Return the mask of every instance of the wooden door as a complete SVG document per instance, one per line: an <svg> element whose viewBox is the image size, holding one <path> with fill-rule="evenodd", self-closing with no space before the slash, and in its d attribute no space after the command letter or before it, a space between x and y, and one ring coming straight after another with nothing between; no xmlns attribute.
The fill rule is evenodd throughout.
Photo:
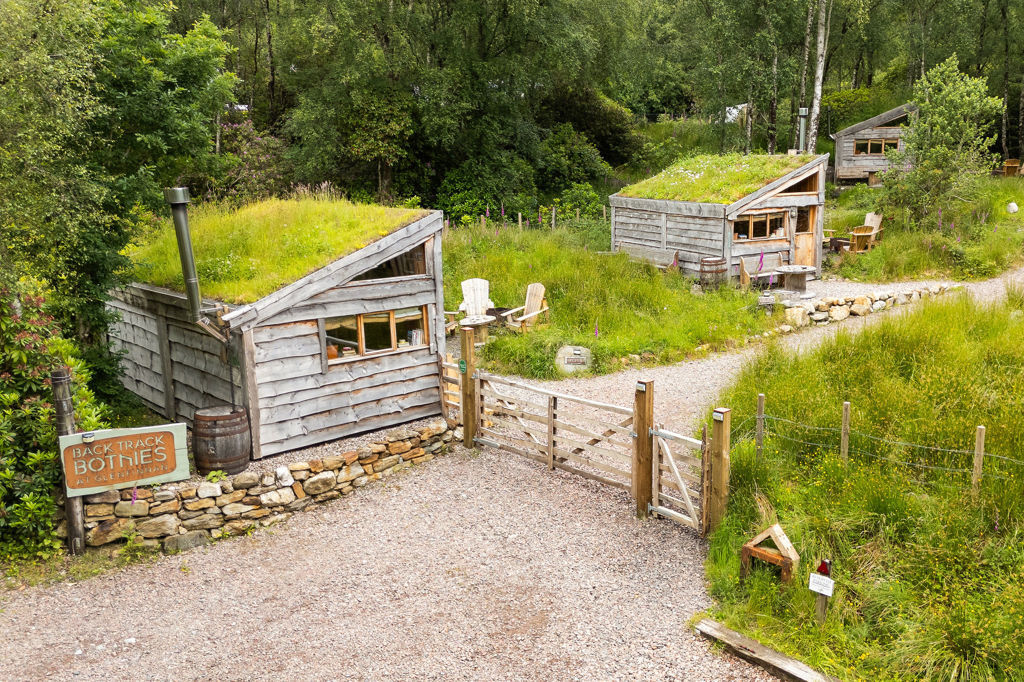
<svg viewBox="0 0 1024 682"><path fill-rule="evenodd" d="M794 264L802 265L817 266L816 259L816 239L817 207L805 207L799 209L796 224L794 228L794 245L795 249Z"/></svg>

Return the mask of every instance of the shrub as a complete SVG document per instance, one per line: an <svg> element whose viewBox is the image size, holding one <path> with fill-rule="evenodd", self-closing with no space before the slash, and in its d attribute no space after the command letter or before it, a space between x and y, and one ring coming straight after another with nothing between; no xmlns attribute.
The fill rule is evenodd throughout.
<svg viewBox="0 0 1024 682"><path fill-rule="evenodd" d="M54 492L60 482L60 464L58 458L55 413L51 400L50 372L58 363L71 367L76 423L81 430L103 428L104 406L97 401L88 387L90 372L78 355L75 345L62 337L39 286L23 282L0 290L0 555L48 555L59 547L53 528L56 509Z"/></svg>
<svg viewBox="0 0 1024 682"><path fill-rule="evenodd" d="M536 206L536 189L533 169L523 158L511 153L505 153L493 158L468 161L447 174L438 192L438 207L456 221L466 216L472 219L489 211L498 211L503 205L507 212L521 211L530 214Z"/></svg>
<svg viewBox="0 0 1024 682"><path fill-rule="evenodd" d="M595 218L601 213L602 204L600 198L592 186L586 183L575 183L563 192L559 200L562 209L570 215L574 215L576 210L580 210L580 217Z"/></svg>
<svg viewBox="0 0 1024 682"><path fill-rule="evenodd" d="M537 164L538 183L542 190L555 193L560 192L576 183L593 181L612 171L606 162L605 163L596 147L583 134L576 131L571 124L564 123L555 127L550 134L540 145L540 154Z"/></svg>

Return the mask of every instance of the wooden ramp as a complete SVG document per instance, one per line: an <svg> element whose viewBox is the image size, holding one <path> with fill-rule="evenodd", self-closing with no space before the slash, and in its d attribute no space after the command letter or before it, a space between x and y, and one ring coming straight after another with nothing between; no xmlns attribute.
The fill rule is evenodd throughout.
<svg viewBox="0 0 1024 682"><path fill-rule="evenodd" d="M835 678L820 673L801 662L762 645L756 641L732 630L710 619L703 619L696 624L696 630L705 637L721 642L729 651L742 658L762 667L783 679L801 682L834 682Z"/></svg>

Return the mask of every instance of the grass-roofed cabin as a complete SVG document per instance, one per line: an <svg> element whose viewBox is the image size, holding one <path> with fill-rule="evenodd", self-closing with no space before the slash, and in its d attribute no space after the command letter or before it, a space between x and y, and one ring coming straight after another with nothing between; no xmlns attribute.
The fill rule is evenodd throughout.
<svg viewBox="0 0 1024 682"><path fill-rule="evenodd" d="M442 213L354 204L339 199L307 198L258 202L235 211L201 206L191 212L192 239L205 312L219 319L230 340L231 350L190 322L174 231L168 220L132 250L136 282L115 294L110 306L122 316L111 332L115 345L124 350L124 384L150 407L170 419L191 420L196 409L230 403L232 395L249 410L254 459L440 413L439 349L443 349Z"/></svg>
<svg viewBox="0 0 1024 682"><path fill-rule="evenodd" d="M906 125L910 116L917 110L915 105L908 103L843 129L832 135L835 142L835 177L837 181L867 180L870 186L878 183L878 175L889 169L889 162L885 152L889 149L899 149L902 145L901 138L903 130L902 126Z"/></svg>
<svg viewBox="0 0 1024 682"><path fill-rule="evenodd" d="M665 268L675 263L686 274L699 275L702 257L725 258L731 277L740 275L741 258L772 254L771 261L815 266L820 274L825 178L828 155L749 155L731 154L697 156L683 159L656 176L627 187L610 197L612 212L612 251L622 251Z"/></svg>

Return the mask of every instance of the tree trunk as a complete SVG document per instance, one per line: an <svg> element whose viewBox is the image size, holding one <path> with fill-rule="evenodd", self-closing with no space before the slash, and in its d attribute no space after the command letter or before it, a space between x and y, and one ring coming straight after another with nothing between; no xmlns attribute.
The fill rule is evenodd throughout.
<svg viewBox="0 0 1024 682"><path fill-rule="evenodd" d="M276 121L277 112L276 99L276 71L274 60L272 33L272 23L270 0L265 0L266 20L266 29L268 72L268 92L269 96L268 101L268 120L272 126Z"/></svg>
<svg viewBox="0 0 1024 682"><path fill-rule="evenodd" d="M798 106L801 107L805 106L806 100L806 85L810 51L810 44L815 4L814 0L807 0L807 14L804 41L799 93ZM792 148L797 148L799 137L799 126L795 125L793 129L793 141Z"/></svg>
<svg viewBox="0 0 1024 682"><path fill-rule="evenodd" d="M1009 84L1010 48L1008 10L1008 0L1003 0L1000 9L1000 14L1003 27L1004 59L1002 83L1003 97L1003 106L1001 132L1003 157L1005 159L1010 157L1008 135L1009 111Z"/></svg>
<svg viewBox="0 0 1024 682"><path fill-rule="evenodd" d="M814 87L808 128L807 147L806 151L816 152L816 148L819 125L820 108L823 84L827 43L827 17L830 3L825 0L818 0L818 9L816 54Z"/></svg>
<svg viewBox="0 0 1024 682"><path fill-rule="evenodd" d="M772 74L772 87L769 105L767 133L767 150L769 154L775 154L777 145L777 120L778 98L778 49L775 45L773 51Z"/></svg>
<svg viewBox="0 0 1024 682"><path fill-rule="evenodd" d="M1022 76L1019 104L1018 133L1018 158L1024 158L1024 76Z"/></svg>
<svg viewBox="0 0 1024 682"><path fill-rule="evenodd" d="M753 92L753 86L748 91L748 100L745 113L745 137L744 154L750 154L752 144L753 122L754 117Z"/></svg>

